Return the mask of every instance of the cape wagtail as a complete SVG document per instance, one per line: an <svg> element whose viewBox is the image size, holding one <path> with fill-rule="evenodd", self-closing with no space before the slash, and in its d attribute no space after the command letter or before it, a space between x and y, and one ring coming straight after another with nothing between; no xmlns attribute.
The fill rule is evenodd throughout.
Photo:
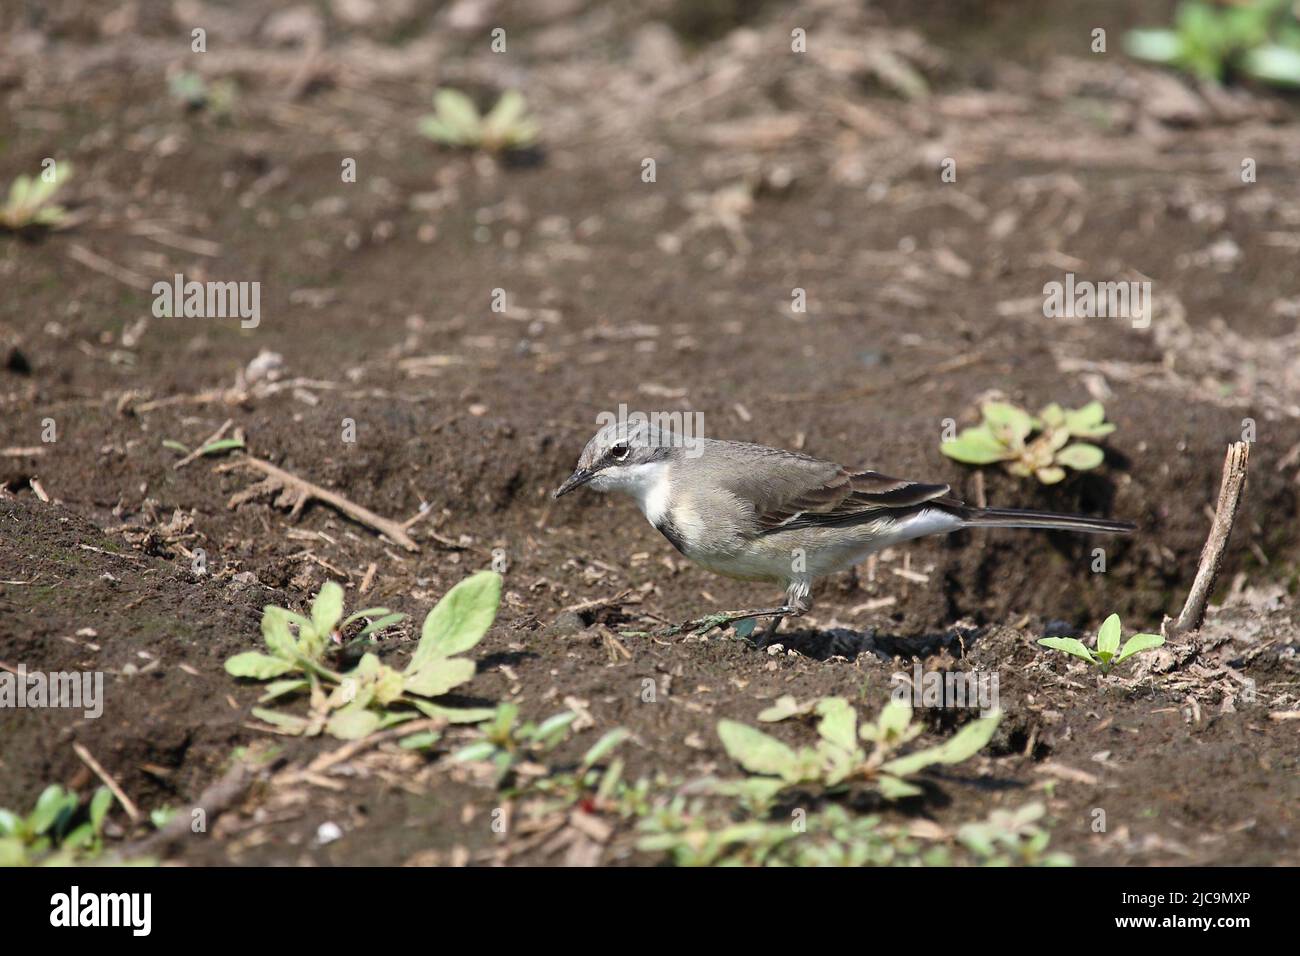
<svg viewBox="0 0 1300 956"><path fill-rule="evenodd" d="M915 482L868 471L857 471L806 455L753 444L692 437L684 440L645 421L611 423L600 429L581 452L575 472L552 494L555 499L584 485L600 491L620 491L632 496L649 522L683 555L709 570L737 579L778 582L787 589L784 605L726 615L727 621L772 616L763 640L769 639L784 616L798 617L811 608L810 590L813 580L852 567L877 551L906 540L973 527L1060 530L1090 533L1128 533L1136 528L1132 523L1085 516L1025 510L972 507L949 495L949 484Z"/></svg>

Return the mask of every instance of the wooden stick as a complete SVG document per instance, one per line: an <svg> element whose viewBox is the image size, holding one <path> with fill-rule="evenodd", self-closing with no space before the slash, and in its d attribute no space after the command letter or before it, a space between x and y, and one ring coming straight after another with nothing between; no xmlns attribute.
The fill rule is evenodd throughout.
<svg viewBox="0 0 1300 956"><path fill-rule="evenodd" d="M179 811L159 830L132 844L122 847L117 854L117 859L128 860L146 854L159 852L196 832L192 829L193 809L202 809L206 824L211 824L217 816L241 799L256 778L257 770L245 760L238 760L225 775L205 789L189 812Z"/></svg>
<svg viewBox="0 0 1300 956"><path fill-rule="evenodd" d="M140 821L140 812L134 803L125 793L117 782L98 762L82 744L73 742L73 748L79 758L94 772L113 794L121 804L133 823Z"/></svg>
<svg viewBox="0 0 1300 956"><path fill-rule="evenodd" d="M222 439L233 423L233 419L227 419L222 426L187 455L173 465L174 470L179 470L200 457L206 447Z"/></svg>
<svg viewBox="0 0 1300 956"><path fill-rule="evenodd" d="M1197 572L1181 613L1176 621L1166 619L1162 628L1166 638L1174 638L1199 629L1204 619L1207 604L1220 570L1239 507L1246 479L1249 455L1249 442L1236 442L1228 448L1225 458L1218 502L1211 528L1200 558Z"/></svg>
<svg viewBox="0 0 1300 956"><path fill-rule="evenodd" d="M300 478L268 462L252 456L245 456L232 463L232 467L247 465L263 472L272 484L288 492L290 497L296 499L294 513L301 509L301 505L309 498L319 500L331 506L348 516L380 533L410 552L419 552L419 546L406 532L400 523L384 518L336 493ZM237 505L243 499L237 494L229 506Z"/></svg>
<svg viewBox="0 0 1300 956"><path fill-rule="evenodd" d="M78 244L71 244L66 254L75 261L91 269L138 290L150 290L153 284L148 278L98 255L87 248Z"/></svg>

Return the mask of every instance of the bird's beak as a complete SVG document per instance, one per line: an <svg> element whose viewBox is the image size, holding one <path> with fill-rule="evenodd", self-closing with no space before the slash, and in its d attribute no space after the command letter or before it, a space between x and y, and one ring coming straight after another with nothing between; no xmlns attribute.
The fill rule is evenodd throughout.
<svg viewBox="0 0 1300 956"><path fill-rule="evenodd" d="M588 469L579 468L555 490L552 497L556 499L585 484L595 476L596 472Z"/></svg>

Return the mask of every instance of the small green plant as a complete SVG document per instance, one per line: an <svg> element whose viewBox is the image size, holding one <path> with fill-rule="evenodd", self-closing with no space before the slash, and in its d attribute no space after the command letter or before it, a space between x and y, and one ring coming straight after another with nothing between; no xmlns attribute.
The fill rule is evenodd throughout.
<svg viewBox="0 0 1300 956"><path fill-rule="evenodd" d="M891 699L874 722L859 722L852 704L842 697L826 697L805 706L786 696L759 715L759 720L774 721L793 716L816 715L819 740L815 746L796 749L767 734L739 722L724 719L718 723L718 733L728 754L756 778L725 786L734 794L762 798L799 784L816 783L830 788L854 780L867 780L888 800L920 795L923 790L904 779L930 766L961 763L988 744L1000 720L1000 712L970 722L945 743L900 756L895 752L922 733L921 725L913 722L911 705ZM871 744L870 753L861 746L859 741Z"/></svg>
<svg viewBox="0 0 1300 956"><path fill-rule="evenodd" d="M942 443L940 449L944 455L966 464L981 465L1002 462L1011 474L1021 477L1033 476L1046 485L1058 483L1066 477L1065 467L1081 471L1098 467L1105 459L1101 447L1085 442L1071 442L1075 438L1099 439L1114 431L1115 425L1105 422L1105 408L1096 400L1076 410L1068 410L1056 403L1048 404L1036 418L1011 403L990 401L981 406L982 420L979 425L964 429L956 438Z"/></svg>
<svg viewBox="0 0 1300 956"><path fill-rule="evenodd" d="M169 90L172 96L188 110L192 112L205 111L215 118L226 118L232 113L238 90L236 84L228 79L221 79L209 84L200 74L190 71L184 71L171 77L169 81Z"/></svg>
<svg viewBox="0 0 1300 956"><path fill-rule="evenodd" d="M513 90L505 91L486 116L481 115L472 100L463 93L453 89L440 89L434 96L435 112L421 118L418 129L423 135L441 144L457 147L481 149L493 153L529 147L536 141L540 130L537 122L528 116L526 102L521 94Z"/></svg>
<svg viewBox="0 0 1300 956"><path fill-rule="evenodd" d="M67 209L51 201L57 192L69 178L71 171L70 163L62 162L54 165L48 177L46 173L33 177L21 173L13 182L6 201L0 208L0 228L15 232L41 228L58 229L67 221Z"/></svg>
<svg viewBox="0 0 1300 956"><path fill-rule="evenodd" d="M243 440L236 438L228 438L226 439L219 439L203 446L195 452L191 452L190 448L182 443L174 440L163 440L162 445L185 456L205 457L217 455L227 451L236 450L244 450L246 446Z"/></svg>
<svg viewBox="0 0 1300 956"><path fill-rule="evenodd" d="M1124 47L1131 56L1180 69L1206 80L1222 81L1234 74L1243 74L1265 83L1289 87L1300 86L1300 26L1292 0L1252 0L1224 5L1192 0L1179 5L1172 29L1141 29L1128 31L1124 37Z"/></svg>
<svg viewBox="0 0 1300 956"><path fill-rule="evenodd" d="M500 703L491 717L477 728L482 738L453 753L450 759L454 762L491 763L495 769L495 783L499 788L520 764L526 761L540 762L535 759L550 751L565 739L568 729L578 715L570 711L560 712L538 724L532 721L520 722L518 705L510 702ZM571 790L576 797L585 789L596 788L597 792L611 793L621 774L621 763L613 764L603 776L596 769L596 764L611 752L631 734L625 728L615 728L602 736L586 753L576 776L565 774L540 789L547 791Z"/></svg>
<svg viewBox="0 0 1300 956"><path fill-rule="evenodd" d="M638 851L663 854L676 866L870 866L911 865L920 862L944 866L948 861L942 846L923 850L921 844L896 828L883 826L879 816L855 816L836 804L807 814L799 827L783 821L752 820L737 822L707 811L702 801L689 801L682 795L650 811L638 825Z"/></svg>
<svg viewBox="0 0 1300 956"><path fill-rule="evenodd" d="M53 783L43 790L30 814L24 817L6 809L0 809L0 866L53 865L67 865L98 856L103 849L102 828L114 798L108 788L100 787L91 798L83 820L78 823L79 798L77 794Z"/></svg>
<svg viewBox="0 0 1300 956"><path fill-rule="evenodd" d="M226 660L226 671L236 677L270 681L260 703L307 691L311 697L308 717L255 707L253 714L287 734L314 735L324 731L342 739L359 739L375 731L423 715L456 723L477 723L494 715L486 708L453 708L436 703L436 699L474 678L475 661L458 655L475 647L494 621L500 599L501 575L484 570L460 582L443 597L425 619L417 648L406 668L400 672L382 663L374 653L366 652L354 669L343 673L328 666L327 653L333 640L342 643L342 632L361 618L376 618L359 633L358 642L404 619L404 615L390 613L387 608L368 608L343 618L343 588L331 581L322 586L307 617L276 606L266 606L262 620L262 632L269 654L249 650Z"/></svg>
<svg viewBox="0 0 1300 956"><path fill-rule="evenodd" d="M1091 650L1080 641L1074 638L1051 637L1041 639L1036 643L1079 658L1100 669L1103 674L1108 673L1117 664L1138 653L1162 646L1165 638L1157 634L1141 633L1132 635L1120 650L1121 624L1118 614L1112 614L1102 624L1097 634L1095 651Z"/></svg>
<svg viewBox="0 0 1300 956"><path fill-rule="evenodd" d="M987 821L965 824L958 829L956 837L983 865L996 866L1018 865L1035 866L1072 866L1073 860L1067 853L1046 853L1050 838L1049 832L1038 824L1046 812L1043 803L1034 802L1012 810L999 809L992 811Z"/></svg>

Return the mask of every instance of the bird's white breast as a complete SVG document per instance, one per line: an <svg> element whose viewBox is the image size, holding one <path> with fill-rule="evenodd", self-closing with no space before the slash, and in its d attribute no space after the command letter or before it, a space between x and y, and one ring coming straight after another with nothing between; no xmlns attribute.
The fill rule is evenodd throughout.
<svg viewBox="0 0 1300 956"><path fill-rule="evenodd" d="M623 473L620 477L621 488L632 496L649 522L656 527L660 525L668 512L670 500L669 466L667 462L651 462L622 469Z"/></svg>

